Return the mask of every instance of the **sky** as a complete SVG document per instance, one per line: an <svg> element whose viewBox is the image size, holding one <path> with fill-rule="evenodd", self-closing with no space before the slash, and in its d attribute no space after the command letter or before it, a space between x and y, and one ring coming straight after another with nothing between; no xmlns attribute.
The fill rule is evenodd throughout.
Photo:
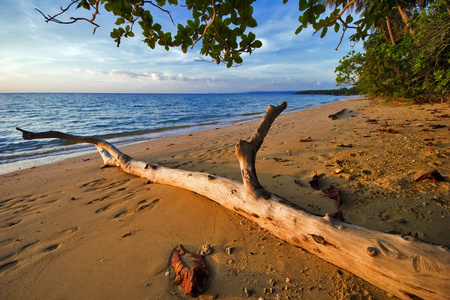
<svg viewBox="0 0 450 300"><path fill-rule="evenodd" d="M144 44L138 26L135 31L136 37L123 40L119 48L109 35L116 19L104 10L96 21L102 26L93 34L93 25L84 22L68 25L46 23L35 7L48 14L58 13L60 6L66 6L70 0L0 0L0 93L23 92L102 92L121 93L216 93L266 91L294 91L336 88L334 69L338 66L340 59L353 49L361 51L362 45L348 41L349 32L336 52L341 34L330 30L325 38L321 39L319 34L313 35L313 29L309 27L296 36L295 31L299 24L298 1L292 0L283 5L282 0L259 0L254 3L254 17L259 25L251 30L264 45L250 55L243 55L244 63L238 67L228 68L224 65L199 61L198 46L184 54L178 48L168 51L158 46L153 50ZM155 12L155 21L175 29L167 15ZM182 23L186 16L184 11L170 8L175 23Z"/></svg>

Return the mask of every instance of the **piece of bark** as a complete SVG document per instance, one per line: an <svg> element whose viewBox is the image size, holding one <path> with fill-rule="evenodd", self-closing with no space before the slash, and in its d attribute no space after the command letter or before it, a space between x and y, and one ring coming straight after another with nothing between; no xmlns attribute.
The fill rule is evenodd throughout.
<svg viewBox="0 0 450 300"><path fill-rule="evenodd" d="M104 166L115 166L127 173L144 178L148 182L170 185L186 189L203 196L247 218L293 246L299 247L327 261L356 275L382 289L403 299L444 299L450 295L450 250L444 247L419 241L413 238L384 233L349 224L339 222L328 216L322 217L309 214L296 205L267 191L258 182L254 165L256 154L273 121L286 106L286 102L276 107L270 106L250 141L240 141L236 146L236 151L241 167L243 183L216 175L212 181L209 174L168 168L158 165L136 160L123 153L111 144L103 140L90 137L81 137L54 131L50 132L34 133L22 130L24 139L49 138L58 138L96 145L104 162Z"/></svg>
<svg viewBox="0 0 450 300"><path fill-rule="evenodd" d="M338 144L337 147L347 148L351 148L354 146L351 144Z"/></svg>
<svg viewBox="0 0 450 300"><path fill-rule="evenodd" d="M331 215L330 216L336 220L341 222L345 222L342 211L340 210L337 211L337 212Z"/></svg>
<svg viewBox="0 0 450 300"><path fill-rule="evenodd" d="M180 244L175 250L173 254L172 265L175 271L174 283L181 286L184 290L185 294L196 296L203 292L203 288L205 285L210 275L205 263L203 255L193 253L187 250Z"/></svg>
<svg viewBox="0 0 450 300"><path fill-rule="evenodd" d="M311 142L312 140L311 136L307 137L309 138L304 139L300 139L299 142Z"/></svg>
<svg viewBox="0 0 450 300"><path fill-rule="evenodd" d="M432 124L434 125L429 125L429 127L431 127L433 129L437 129L446 128L446 125L438 124Z"/></svg>
<svg viewBox="0 0 450 300"><path fill-rule="evenodd" d="M338 189L335 186L331 185L329 187L325 189L326 194L327 192L328 197L335 200L337 205L338 210L339 209L342 203L340 193Z"/></svg>
<svg viewBox="0 0 450 300"><path fill-rule="evenodd" d="M372 124L378 124L378 121L375 119L367 119L365 122Z"/></svg>
<svg viewBox="0 0 450 300"><path fill-rule="evenodd" d="M313 189L317 190L321 189L319 187L319 176L316 174L315 174L312 179L312 180L308 182Z"/></svg>
<svg viewBox="0 0 450 300"><path fill-rule="evenodd" d="M425 173L415 180L417 182L422 181L428 179L432 180L433 182L437 184L440 181L445 182L445 180L443 176L436 170L438 169L434 169L433 171Z"/></svg>
<svg viewBox="0 0 450 300"><path fill-rule="evenodd" d="M346 109L345 108L333 114L331 114L327 117L330 118L331 120L335 120L337 119L344 113Z"/></svg>
<svg viewBox="0 0 450 300"><path fill-rule="evenodd" d="M377 129L377 131L382 132L394 134L398 133L398 131L391 128L387 129L383 128L381 129Z"/></svg>
<svg viewBox="0 0 450 300"><path fill-rule="evenodd" d="M282 158L272 158L277 162L289 162L290 160Z"/></svg>

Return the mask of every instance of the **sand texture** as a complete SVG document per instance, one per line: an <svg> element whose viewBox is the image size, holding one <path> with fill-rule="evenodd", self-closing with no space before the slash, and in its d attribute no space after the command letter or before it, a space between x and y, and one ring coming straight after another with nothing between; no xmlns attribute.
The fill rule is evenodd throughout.
<svg viewBox="0 0 450 300"><path fill-rule="evenodd" d="M201 196L182 189L156 184L147 184L141 179L126 174L115 168L101 169L101 159L97 153L2 175L0 183L0 299L187 299L180 287L173 284L174 270L170 267L172 252L181 243L190 251L198 252L203 245L210 245L213 252L204 258L211 274L201 299L240 299L244 298L285 299L384 299L395 298L359 278L273 236L253 223ZM450 107L446 105L396 106L379 104L363 98L352 99L295 113L283 114L275 121L257 157L256 167L260 181L266 189L300 206L309 212L321 215L337 212L337 204L322 191L312 189L308 183L317 173L321 190L332 184L338 188L342 197L342 214L346 222L389 233L407 235L432 243L450 246L449 223L450 183ZM234 154L234 145L238 139L249 139L259 121L145 142L120 149L135 158L169 167L215 174L240 180L239 164ZM415 181L420 176L435 169L444 177L445 182L429 180ZM345 112L336 120L330 120L327 116L344 108Z"/></svg>

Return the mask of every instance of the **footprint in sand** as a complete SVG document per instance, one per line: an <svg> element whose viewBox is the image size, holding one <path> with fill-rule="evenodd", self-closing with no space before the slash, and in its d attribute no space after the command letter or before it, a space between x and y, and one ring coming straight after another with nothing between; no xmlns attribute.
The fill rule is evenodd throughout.
<svg viewBox="0 0 450 300"><path fill-rule="evenodd" d="M51 252L57 249L62 245L60 244L55 244L51 245L42 250L42 253Z"/></svg>
<svg viewBox="0 0 450 300"><path fill-rule="evenodd" d="M11 261L4 264L0 265L0 274L8 270L9 269L13 268L15 266L19 263L19 260L13 260L15 261Z"/></svg>
<svg viewBox="0 0 450 300"><path fill-rule="evenodd" d="M18 224L22 221L20 218L19 220L9 221L6 222L1 225L0 224L0 228L6 228L11 227Z"/></svg>
<svg viewBox="0 0 450 300"><path fill-rule="evenodd" d="M103 212L118 206L121 205L127 201L125 200L119 200L121 201L117 201L113 203L107 205L95 211L96 214L99 213Z"/></svg>
<svg viewBox="0 0 450 300"><path fill-rule="evenodd" d="M148 209L152 209L160 200L161 199L156 199L150 202L149 200L143 200L139 202L135 208L130 210L122 211L115 215L114 218L117 218L124 217L136 212Z"/></svg>
<svg viewBox="0 0 450 300"><path fill-rule="evenodd" d="M101 178L93 181L88 182L80 186L80 188L87 188L84 190L85 192L96 191L100 189L103 190L107 190L123 185L129 181L131 180L129 179L125 179L117 181L109 182L111 181L105 178ZM118 189L120 190L124 190L127 188L125 187Z"/></svg>
<svg viewBox="0 0 450 300"><path fill-rule="evenodd" d="M78 231L79 227L74 227L64 230L58 234L58 238L66 238L75 232Z"/></svg>
<svg viewBox="0 0 450 300"><path fill-rule="evenodd" d="M120 195L121 192L126 190L126 187L121 187L123 188L120 188L111 193L99 198L97 198L86 203L86 205L90 205L95 203L104 201L106 200L117 196Z"/></svg>

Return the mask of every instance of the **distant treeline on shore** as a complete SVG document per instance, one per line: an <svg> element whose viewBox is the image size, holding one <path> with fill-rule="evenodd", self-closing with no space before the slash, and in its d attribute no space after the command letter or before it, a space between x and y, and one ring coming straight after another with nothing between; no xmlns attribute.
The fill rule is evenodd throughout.
<svg viewBox="0 0 450 300"><path fill-rule="evenodd" d="M345 88L328 90L311 90L299 91L295 93L298 94L312 94L329 95L333 95L340 96L344 95L346 96L355 95L359 95L359 93L356 88L357 87L353 87L349 88Z"/></svg>

